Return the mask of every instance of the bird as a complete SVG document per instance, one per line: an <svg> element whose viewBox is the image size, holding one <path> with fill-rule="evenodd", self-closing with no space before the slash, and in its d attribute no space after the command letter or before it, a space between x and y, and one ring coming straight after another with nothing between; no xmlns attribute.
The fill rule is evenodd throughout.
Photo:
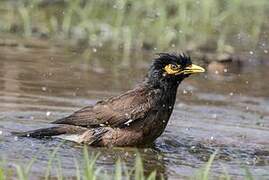
<svg viewBox="0 0 269 180"><path fill-rule="evenodd" d="M134 88L120 95L98 101L96 104L87 106L66 117L51 122L54 126L25 132L18 132L12 133L20 137L47 138L56 137L92 146L117 147L122 147L126 146L133 147L146 146L153 143L164 131L167 125L173 110L175 103L178 87L181 82L192 74L202 73L206 70L200 66L193 64L190 56L183 53L159 53L153 60L143 81Z"/></svg>

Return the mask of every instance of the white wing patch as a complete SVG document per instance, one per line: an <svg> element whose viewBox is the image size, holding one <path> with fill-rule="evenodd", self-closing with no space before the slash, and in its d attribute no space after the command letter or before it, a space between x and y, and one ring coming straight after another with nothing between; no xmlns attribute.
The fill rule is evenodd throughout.
<svg viewBox="0 0 269 180"><path fill-rule="evenodd" d="M68 135L62 134L64 135L59 135L54 137L66 140L75 142L80 143L81 141L81 135L72 134Z"/></svg>

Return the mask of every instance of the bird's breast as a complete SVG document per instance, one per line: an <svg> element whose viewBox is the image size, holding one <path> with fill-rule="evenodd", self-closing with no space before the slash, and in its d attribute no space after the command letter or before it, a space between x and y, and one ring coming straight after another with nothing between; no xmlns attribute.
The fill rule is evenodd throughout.
<svg viewBox="0 0 269 180"><path fill-rule="evenodd" d="M157 111L152 111L154 112L149 113L148 117L147 117L145 122L142 127L144 139L148 142L152 142L161 135L164 131L166 127L168 122L171 115L172 110L162 108Z"/></svg>

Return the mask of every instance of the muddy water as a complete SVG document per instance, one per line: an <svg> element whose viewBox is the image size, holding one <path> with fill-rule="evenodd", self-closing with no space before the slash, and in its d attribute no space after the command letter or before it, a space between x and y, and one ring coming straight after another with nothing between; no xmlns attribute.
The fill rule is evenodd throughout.
<svg viewBox="0 0 269 180"><path fill-rule="evenodd" d="M209 155L218 150L218 154L213 164L212 171L217 177L227 171L232 176L242 179L245 173L244 167L249 168L253 175L262 179L269 179L269 75L268 66L255 65L251 63L234 68L224 67L225 72L212 70L205 74L191 77L183 82L178 91L178 99L172 116L165 132L156 142L155 148L138 149L142 157L144 161L146 171L156 170L165 177L172 179L192 176L208 159ZM119 94L135 86L143 77L150 59L154 56L150 54L133 55L132 61L124 60L119 55L100 50L89 50L88 56L82 56L78 53L56 48L47 48L38 49L11 47L0 47L0 155L11 168L16 164L28 164L32 158L36 159L32 169L32 175L43 177L49 158L48 154L61 144L61 140L39 140L28 138L18 138L10 135L10 131L23 131L43 127L47 127L49 122L58 118L63 117L84 106L95 103L99 99ZM114 162L120 157L125 161L128 168L132 166L137 153L137 149L129 148L118 148L110 149L89 147L89 152L100 152L100 157L97 161L97 166L110 173L114 168ZM65 177L74 177L76 172L73 159L82 160L82 146L67 142L60 146L57 157L62 163L62 170ZM56 176L57 170L53 169Z"/></svg>

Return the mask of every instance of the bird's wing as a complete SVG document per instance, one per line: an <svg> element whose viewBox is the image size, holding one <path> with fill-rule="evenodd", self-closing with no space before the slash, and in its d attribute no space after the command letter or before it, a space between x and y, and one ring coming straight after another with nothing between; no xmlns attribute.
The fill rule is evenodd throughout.
<svg viewBox="0 0 269 180"><path fill-rule="evenodd" d="M114 127L119 127L123 125L128 125L137 120L144 118L151 109L155 106L154 102L157 102L153 99L156 97L156 93L152 93L144 88L139 88L128 92L120 96L109 99L108 100L99 102L95 105L86 107L80 110L65 118L57 120L51 123L60 124L66 124L87 127L109 126Z"/></svg>

